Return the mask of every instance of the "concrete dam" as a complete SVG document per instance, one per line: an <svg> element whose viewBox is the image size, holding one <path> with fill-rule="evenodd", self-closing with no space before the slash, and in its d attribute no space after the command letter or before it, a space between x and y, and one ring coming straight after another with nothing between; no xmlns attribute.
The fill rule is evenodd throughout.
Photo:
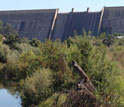
<svg viewBox="0 0 124 107"><path fill-rule="evenodd" d="M80 12L74 12L74 9L72 9L72 11L68 13L59 13L59 9L55 9L35 10L26 10L6 11L0 11L0 20L5 24L10 24L18 33L20 38L26 37L30 39L35 38L36 38L39 40L44 41L47 39L53 40L60 39L62 42L71 36L73 36L75 31L80 35L82 34L83 30L83 28L86 32L91 31L91 34L95 36L98 36L100 33L105 32L108 34L116 32L120 33L124 33L124 7L104 7L101 11L97 12L90 12L88 7L87 10L88 11Z"/></svg>

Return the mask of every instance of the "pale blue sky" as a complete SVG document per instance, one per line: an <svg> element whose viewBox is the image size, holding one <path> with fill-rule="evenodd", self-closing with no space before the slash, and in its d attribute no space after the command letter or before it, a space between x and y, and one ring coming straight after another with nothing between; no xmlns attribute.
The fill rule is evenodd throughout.
<svg viewBox="0 0 124 107"><path fill-rule="evenodd" d="M75 11L85 11L87 7L90 7L90 10L94 11L98 11L102 9L103 6L124 6L124 0L0 0L0 10L17 10L24 9L22 10L27 9L48 9L59 8L61 12L67 12L71 11L71 8L75 8Z"/></svg>

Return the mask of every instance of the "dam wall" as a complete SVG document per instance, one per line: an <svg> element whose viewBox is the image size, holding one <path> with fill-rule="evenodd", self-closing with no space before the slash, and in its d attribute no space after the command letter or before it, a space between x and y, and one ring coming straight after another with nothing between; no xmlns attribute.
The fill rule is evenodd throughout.
<svg viewBox="0 0 124 107"><path fill-rule="evenodd" d="M98 36L100 33L105 32L108 34L116 32L120 33L124 33L124 7L104 7L101 11L95 12L90 12L88 7L87 11L81 12L74 12L74 9L72 9L72 11L68 13L61 13L57 12L60 10L56 9L52 9L38 10L28 10L8 11L0 11L0 20L3 21L4 24L8 23L9 24L18 32L20 38L26 37L30 39L35 38L42 41L43 42L48 39L53 40L59 39L62 41L66 40L67 39L71 36L74 36L74 32L76 31L78 35L82 35L83 31L83 28L87 33L90 31L91 31L91 35Z"/></svg>
<svg viewBox="0 0 124 107"><path fill-rule="evenodd" d="M23 38L21 37L26 37L30 39L35 38L40 39L38 40L44 41L50 36L52 24L53 24L54 17L57 9L52 9L54 10L32 10L16 11L0 11L0 20L3 21L4 24L8 23L9 24L18 32L20 37Z"/></svg>
<svg viewBox="0 0 124 107"><path fill-rule="evenodd" d="M124 33L124 7L104 7L104 11L103 20L102 20L100 32L107 32L105 33L109 34L117 32L120 33Z"/></svg>
<svg viewBox="0 0 124 107"><path fill-rule="evenodd" d="M58 14L58 17L56 23L55 28L53 32L52 38L53 40L57 39L61 39L62 41L67 39L68 37L73 36L75 31L80 35L83 33L83 29L87 32L91 31L92 33L92 35L97 35L98 28L100 19L101 12L71 12L69 13L64 13Z"/></svg>

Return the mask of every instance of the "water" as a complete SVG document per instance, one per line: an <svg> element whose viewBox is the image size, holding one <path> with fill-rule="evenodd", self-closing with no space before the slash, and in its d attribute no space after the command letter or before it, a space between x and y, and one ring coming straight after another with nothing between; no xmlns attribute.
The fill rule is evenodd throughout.
<svg viewBox="0 0 124 107"><path fill-rule="evenodd" d="M0 107L21 107L21 100L19 96L17 96L17 93L13 93L13 96L11 92L11 95L10 93L7 89L3 88L4 89L0 89Z"/></svg>

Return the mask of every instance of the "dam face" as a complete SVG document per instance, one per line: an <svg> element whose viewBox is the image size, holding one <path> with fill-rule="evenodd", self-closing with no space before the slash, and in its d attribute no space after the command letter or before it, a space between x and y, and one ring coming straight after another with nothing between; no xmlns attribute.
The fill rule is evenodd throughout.
<svg viewBox="0 0 124 107"><path fill-rule="evenodd" d="M30 39L35 38L44 42L46 39L50 39L53 40L60 39L62 42L71 36L73 36L75 31L80 35L82 34L83 30L83 29L87 32L91 31L92 32L91 34L95 36L96 36L103 32L106 32L107 34L116 32L123 33L124 33L124 7L104 7L101 11L97 12L89 12L89 9L86 10L88 11L82 12L72 12L74 11L67 13L60 13L59 14L58 9L34 10L28 10L8 11L0 11L0 20L5 24L9 24L19 33L19 37L21 38L26 37Z"/></svg>
<svg viewBox="0 0 124 107"><path fill-rule="evenodd" d="M103 18L101 26L101 32L106 32L107 34L116 32L120 33L124 33L124 7L105 7L104 12Z"/></svg>
<svg viewBox="0 0 124 107"><path fill-rule="evenodd" d="M0 11L0 19L3 23L7 23L11 25L18 33L21 38L24 37L26 37L30 39L35 38L40 39L38 40L44 41L48 38L51 31L51 26L52 28L53 21L56 11L56 9L52 10L35 10L19 11Z"/></svg>
<svg viewBox="0 0 124 107"><path fill-rule="evenodd" d="M63 14L58 14L58 17L56 22L54 31L52 37L53 41L54 40L58 38L62 40L62 41L66 39L70 36L73 36L74 35L74 31L76 31L80 36L83 32L83 30L84 28L86 32L91 31L93 35L97 35L97 31L99 23L100 17L101 12L96 13L96 12L89 13L87 12L77 12L73 13Z"/></svg>

